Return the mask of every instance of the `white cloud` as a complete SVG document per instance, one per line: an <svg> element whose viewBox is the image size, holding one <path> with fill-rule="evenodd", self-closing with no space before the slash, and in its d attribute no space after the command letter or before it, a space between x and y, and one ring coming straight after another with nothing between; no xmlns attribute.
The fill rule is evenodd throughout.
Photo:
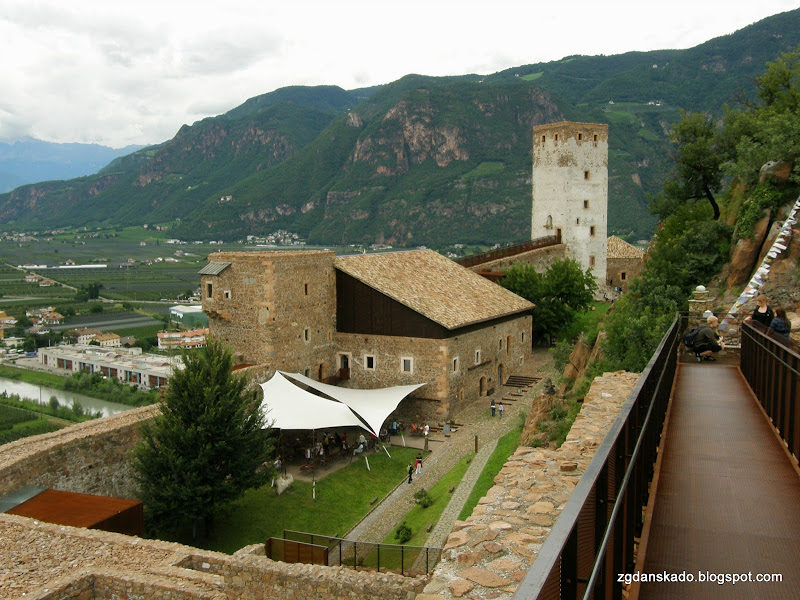
<svg viewBox="0 0 800 600"><path fill-rule="evenodd" d="M655 12L653 5L629 0L575 0L571 2L411 0L401 3L361 0L277 2L237 0L223 2L166 0L71 0L5 0L0 6L0 39L4 39L3 92L0 96L0 139L9 141L26 135L52 141L82 141L118 146L134 143L158 143L172 137L181 125L231 109L249 98L284 86L330 84L349 89L390 82L409 73L436 75L490 73L514 66L558 59L571 54L614 54L628 51L691 47L774 14L800 6L800 0L774 0L768 4L741 0L676 0Z"/></svg>

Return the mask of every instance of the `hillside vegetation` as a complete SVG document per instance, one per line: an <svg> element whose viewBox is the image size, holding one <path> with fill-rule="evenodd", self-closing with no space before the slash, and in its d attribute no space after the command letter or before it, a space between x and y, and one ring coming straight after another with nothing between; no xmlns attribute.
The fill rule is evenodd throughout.
<svg viewBox="0 0 800 600"><path fill-rule="evenodd" d="M800 9L775 16L688 50L633 52L617 56L571 56L560 61L522 66L489 76L438 77L408 76L379 88L349 91L332 86L286 88L252 98L226 114L184 126L172 140L117 160L95 176L26 186L0 196L0 222L10 229L134 225L182 220L175 234L184 238L234 240L279 229L292 231L316 244L387 243L399 246L511 242L529 238L531 127L564 119L610 124L609 183L609 232L630 239L650 236L656 221L647 209L648 195L658 192L669 171L669 135L683 108L722 117L724 105L754 101L751 82L766 62L800 44Z"/></svg>

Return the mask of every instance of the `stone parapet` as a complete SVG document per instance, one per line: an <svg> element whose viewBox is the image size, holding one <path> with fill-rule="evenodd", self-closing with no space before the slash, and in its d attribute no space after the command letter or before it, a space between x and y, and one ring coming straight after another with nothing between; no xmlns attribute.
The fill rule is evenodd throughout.
<svg viewBox="0 0 800 600"><path fill-rule="evenodd" d="M466 521L458 522L445 544L441 561L430 582L417 600L440 600L464 597L473 598L511 599L519 582L523 579L563 508L638 379L638 374L620 372L605 374L594 381L565 443L558 449L519 447L495 479L495 483Z"/></svg>

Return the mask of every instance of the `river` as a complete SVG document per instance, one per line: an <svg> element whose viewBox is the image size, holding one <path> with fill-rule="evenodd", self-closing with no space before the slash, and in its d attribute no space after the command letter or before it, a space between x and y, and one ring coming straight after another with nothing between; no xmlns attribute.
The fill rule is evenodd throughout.
<svg viewBox="0 0 800 600"><path fill-rule="evenodd" d="M72 406L73 401L77 401L87 411L93 412L101 411L104 416L110 416L130 409L135 407L102 400L80 394L39 385L4 378L0 378L0 392L5 391L9 395L16 394L23 398L48 403L51 397L55 396L60 404L68 407Z"/></svg>

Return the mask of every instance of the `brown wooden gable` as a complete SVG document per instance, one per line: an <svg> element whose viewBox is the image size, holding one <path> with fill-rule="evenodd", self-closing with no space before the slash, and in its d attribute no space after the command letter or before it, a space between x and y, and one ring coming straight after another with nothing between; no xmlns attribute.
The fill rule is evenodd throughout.
<svg viewBox="0 0 800 600"><path fill-rule="evenodd" d="M454 334L441 325L343 272L337 269L337 332L350 333L442 339Z"/></svg>

